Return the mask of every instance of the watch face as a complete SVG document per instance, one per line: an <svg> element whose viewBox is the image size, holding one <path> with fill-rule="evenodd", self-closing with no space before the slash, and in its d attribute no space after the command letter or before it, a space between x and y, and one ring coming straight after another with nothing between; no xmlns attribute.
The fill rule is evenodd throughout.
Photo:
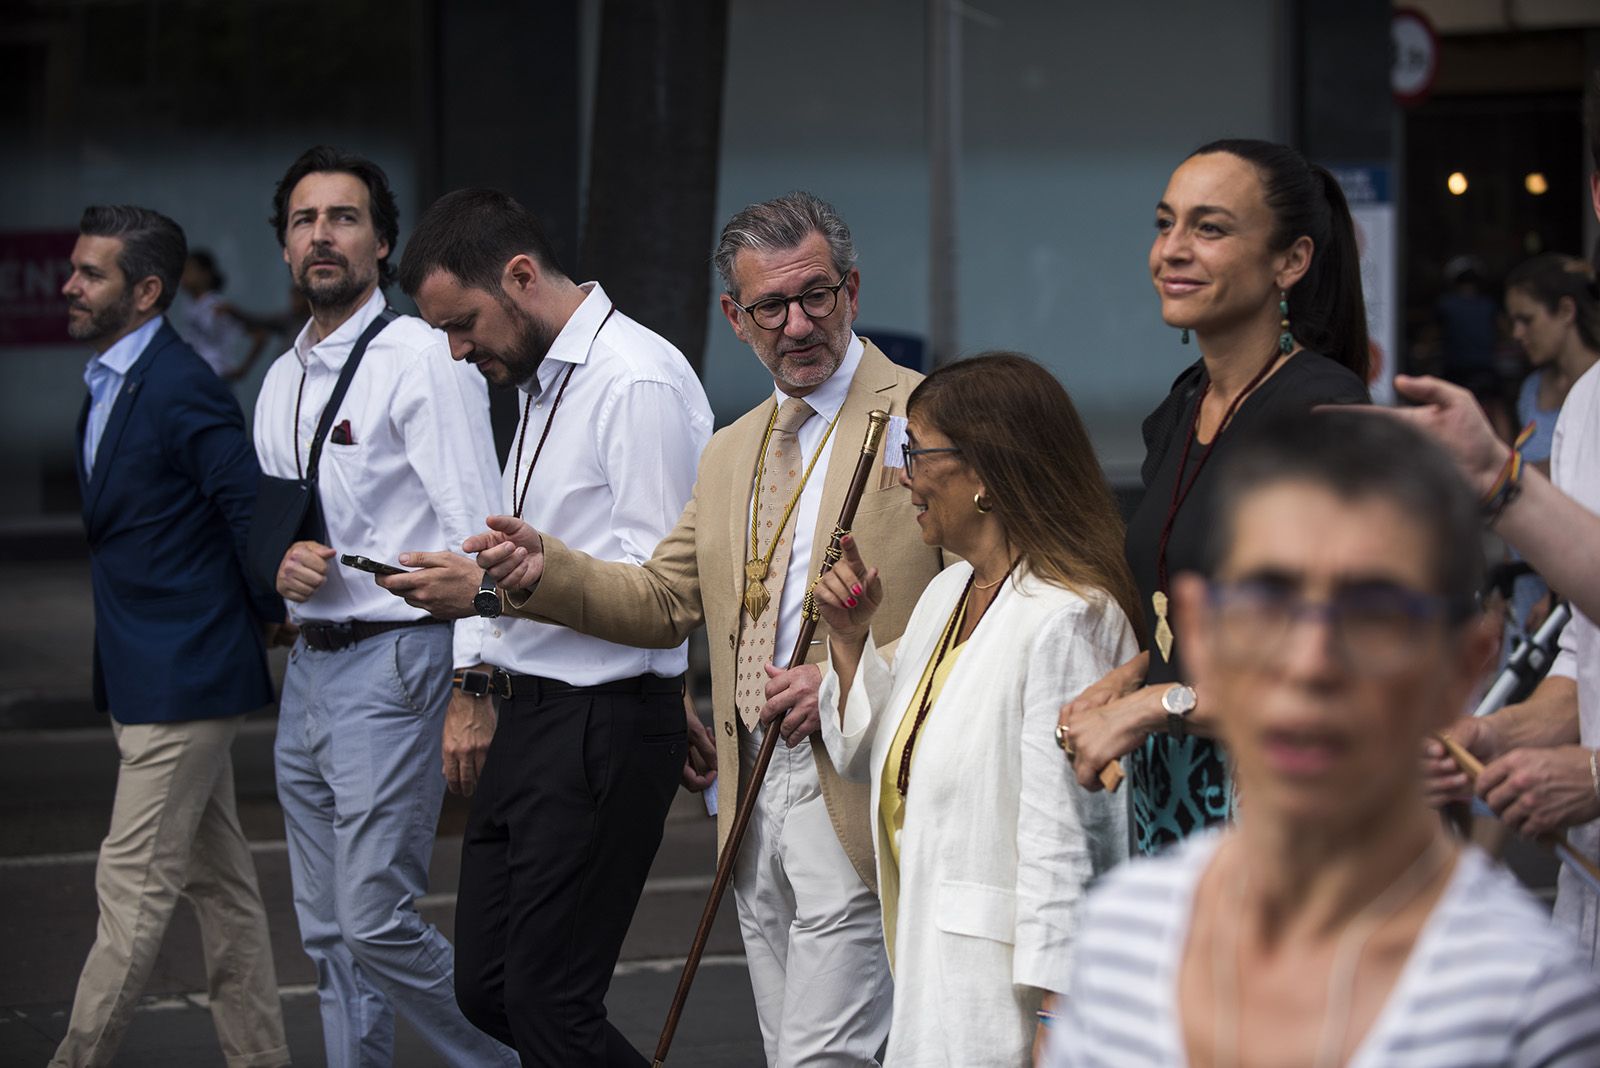
<svg viewBox="0 0 1600 1068"><path fill-rule="evenodd" d="M466 671L461 674L457 684L462 691L471 696L480 697L487 696L490 691L491 676L489 672L477 671Z"/></svg>
<svg viewBox="0 0 1600 1068"><path fill-rule="evenodd" d="M501 612L501 606L498 594L492 590L480 590L474 597L473 604L475 612L481 617L488 618L494 618L499 616Z"/></svg>
<svg viewBox="0 0 1600 1068"><path fill-rule="evenodd" d="M1177 715L1185 715L1193 710L1197 702L1195 694L1192 688L1180 684L1172 686L1163 694L1162 704L1166 712Z"/></svg>

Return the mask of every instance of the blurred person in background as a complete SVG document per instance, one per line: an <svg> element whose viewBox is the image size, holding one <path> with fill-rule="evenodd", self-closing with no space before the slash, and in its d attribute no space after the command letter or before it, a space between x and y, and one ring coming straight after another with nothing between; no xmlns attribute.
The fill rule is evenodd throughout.
<svg viewBox="0 0 1600 1068"><path fill-rule="evenodd" d="M224 304L225 310L240 324L250 337L250 347L245 357L241 377L254 365L258 357L275 342L282 344L290 344L311 313L310 305L298 287L291 284L288 291L286 305L276 312L255 312L242 309L232 303Z"/></svg>
<svg viewBox="0 0 1600 1068"><path fill-rule="evenodd" d="M1061 725L1071 734L1074 769L1085 788L1098 789L1102 768L1128 755L1136 847L1150 854L1232 814L1233 795L1224 753L1212 738L1217 710L1212 698L1188 680L1170 611L1170 576L1193 565L1207 532L1203 520L1214 485L1212 463L1228 454L1235 433L1285 413L1304 413L1321 404L1364 402L1370 356L1355 230L1346 200L1334 176L1289 147L1256 140L1221 140L1196 149L1173 174L1155 211L1156 234L1148 259L1164 322L1194 336L1202 358L1179 375L1168 396L1145 422L1144 495L1128 526L1125 554L1140 591L1148 648L1092 686L1062 710Z"/></svg>
<svg viewBox="0 0 1600 1068"><path fill-rule="evenodd" d="M260 351L260 345L248 354L245 349L246 332L221 294L227 281L209 250L195 249L190 251L181 278L181 286L187 298L174 311L177 329L218 376L229 382L238 380L248 368L248 358Z"/></svg>
<svg viewBox="0 0 1600 1068"><path fill-rule="evenodd" d="M1593 268L1582 259L1551 253L1523 262L1508 275L1505 302L1513 338L1522 349L1532 369L1518 391L1516 426L1533 429L1520 448L1525 461L1547 476L1550 472L1550 456L1559 412L1574 383L1600 359L1600 300L1596 296ZM1507 653L1517 637L1531 636L1549 612L1548 587L1537 574L1523 572L1513 578L1505 647ZM1513 566L1522 560L1513 548L1510 553Z"/></svg>
<svg viewBox="0 0 1600 1068"><path fill-rule="evenodd" d="M1440 342L1444 377L1465 387L1481 398L1498 396L1499 382L1495 364L1500 335L1500 308L1486 290L1483 265L1475 256L1463 255L1450 259L1442 269L1446 287L1434 305L1440 329Z"/></svg>
<svg viewBox="0 0 1600 1068"><path fill-rule="evenodd" d="M100 850L94 880L101 916L52 1068L111 1065L151 972L179 896L189 898L199 922L213 1019L230 1068L266 1068L289 1063L266 918L249 849L238 820L230 748L244 714L271 702L273 693L263 648L285 616L281 600L247 582L244 555L260 474L238 403L166 319L185 261L186 238L176 222L150 209L126 205L85 210L63 293L69 300L68 334L95 351L84 374L89 391L78 424L79 473L94 599L94 700L109 715L121 757L110 828Z"/></svg>

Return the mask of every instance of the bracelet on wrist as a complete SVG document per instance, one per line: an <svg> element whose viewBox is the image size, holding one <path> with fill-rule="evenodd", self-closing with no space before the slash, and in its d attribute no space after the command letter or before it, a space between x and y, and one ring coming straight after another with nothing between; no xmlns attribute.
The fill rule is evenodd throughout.
<svg viewBox="0 0 1600 1068"><path fill-rule="evenodd" d="M1495 482L1481 502L1481 509L1487 523L1493 525L1521 493L1524 462L1521 450L1536 429L1532 421L1523 429L1513 443L1506 462Z"/></svg>

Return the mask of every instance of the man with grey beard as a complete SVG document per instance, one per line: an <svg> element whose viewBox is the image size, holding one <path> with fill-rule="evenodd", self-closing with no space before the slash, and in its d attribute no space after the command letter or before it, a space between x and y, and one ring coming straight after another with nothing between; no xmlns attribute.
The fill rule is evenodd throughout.
<svg viewBox="0 0 1600 1068"><path fill-rule="evenodd" d="M480 668L487 621L465 619L454 627L387 594L364 572L333 562L336 552L391 564L404 549L457 547L493 505L495 466L486 390L479 377L447 360L444 337L419 320L390 311L382 293L398 231L396 204L382 169L360 157L318 146L292 164L275 193L273 224L296 287L308 300L312 318L268 373L256 408L255 443L266 476L310 480L323 523L302 530L277 569L276 586L301 630L284 679L276 747L276 768L303 945L317 968L327 1063L338 1068L392 1063L395 1009L453 1066L516 1065L515 1053L468 1024L455 1003L452 945L418 914L446 781L439 772L443 735L469 729L478 712L469 698L451 695L452 668ZM328 432L319 438L320 417L329 406Z"/></svg>

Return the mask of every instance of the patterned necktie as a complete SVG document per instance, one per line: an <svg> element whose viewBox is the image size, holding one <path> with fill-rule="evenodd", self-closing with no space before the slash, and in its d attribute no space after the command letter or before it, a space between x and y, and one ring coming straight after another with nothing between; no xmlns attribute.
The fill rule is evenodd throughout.
<svg viewBox="0 0 1600 1068"><path fill-rule="evenodd" d="M782 530L775 529L801 486L805 462L797 439L798 428L816 412L802 398L786 398L778 412L767 444L755 527L756 543L746 546L746 559L760 559L771 548L772 554L764 583L770 606L753 620L748 609L742 609L736 669L736 708L746 730L754 730L765 702L765 690L768 679L762 666L773 661L781 595L792 548L794 524L798 523L798 508L791 517L791 524Z"/></svg>

